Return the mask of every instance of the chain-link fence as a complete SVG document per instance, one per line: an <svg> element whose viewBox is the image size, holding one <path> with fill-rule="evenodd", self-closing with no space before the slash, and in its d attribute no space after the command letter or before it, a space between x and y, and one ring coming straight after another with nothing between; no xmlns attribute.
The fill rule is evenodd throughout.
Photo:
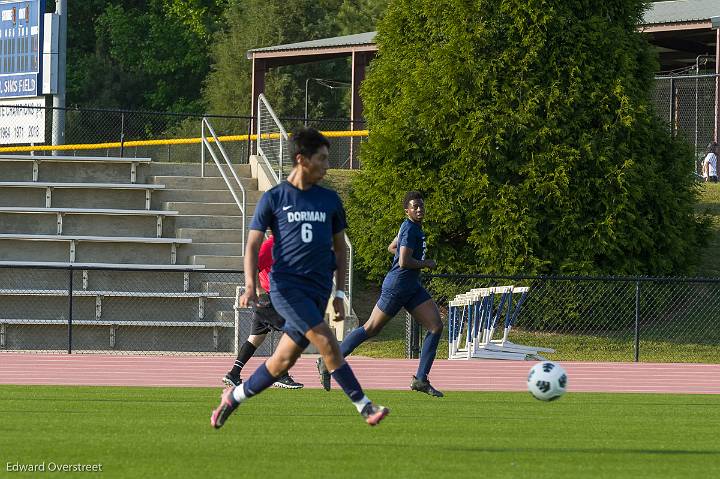
<svg viewBox="0 0 720 479"><path fill-rule="evenodd" d="M657 114L668 123L673 134L681 136L694 148L695 156L695 170L699 175L702 171L701 164L706 152L706 147L715 137L715 123L717 114L716 99L716 90L718 82L718 76L713 74L699 75L656 77L652 96Z"/></svg>
<svg viewBox="0 0 720 479"><path fill-rule="evenodd" d="M329 162L331 168L343 169L361 169L361 164L359 154L362 143L367 140L367 136L333 136L327 137L330 143L329 154ZM337 132L362 131L366 129L366 125L364 121L356 121L352 122L346 119L314 119L292 118L281 118L281 122L289 132L300 126L309 126L325 132Z"/></svg>
<svg viewBox="0 0 720 479"><path fill-rule="evenodd" d="M550 358L563 360L634 361L661 362L720 362L720 279L624 277L509 277L437 275L425 277L425 284L439 306L443 322L448 323L449 303L461 295L480 288L500 286L530 287L507 339L512 342L557 350ZM421 343L420 331L416 322L408 318L406 330L406 352L409 357L418 357ZM494 304L493 314L498 320L495 339L497 343L502 337L507 312L499 311L499 296ZM445 348L437 357L447 357L447 343L443 343ZM515 293L515 305L521 295Z"/></svg>
<svg viewBox="0 0 720 479"><path fill-rule="evenodd" d="M243 286L242 272L230 271L33 267L0 268L0 351L67 352L79 353L98 352L145 354L233 354L251 331L251 310L235 308L237 290ZM427 287L438 304L443 321L448 324L450 302L462 294L496 286L514 286L516 293L509 312L518 307L519 287L528 287L527 296L518 309L507 338L512 343L554 349L551 359L566 360L676 362L720 362L720 279L621 277L593 278L585 277L505 277L437 275L425 278ZM406 336L408 356L417 358L421 345L420 329L414 321L408 321ZM494 302L493 317L497 317L495 344L502 337L508 316L503 314L503 302ZM269 355L279 340L279 334L274 334L259 351L259 355ZM437 357L447 357L448 344L445 340Z"/></svg>
<svg viewBox="0 0 720 479"><path fill-rule="evenodd" d="M59 150L61 154L75 156L104 156L149 157L155 161L196 163L200 161L201 119L207 117L219 137L234 137L230 139L221 139L233 164L245 164L254 149L254 138L249 137L257 132L251 130L253 117L245 116L208 115L83 108L57 108L40 106L35 99L13 101L13 105L0 105L0 154L12 153L25 154L30 150L29 146L43 147L44 151L36 149L35 155L51 154L49 145L60 144L77 147ZM364 138L339 135L330 136L330 168L359 168L358 152L360 143ZM313 119L289 118L279 120L291 129L306 124L323 131L344 132L350 130L352 123L344 119ZM24 151L2 151L8 148L21 146ZM355 122L355 131L365 127L361 122ZM64 123L64 135L60 135L58 124Z"/></svg>
<svg viewBox="0 0 720 479"><path fill-rule="evenodd" d="M252 310L235 308L238 287L241 293L244 282L243 273L234 271L118 269L98 269L31 267L5 267L0 269L0 351L67 352L77 353L100 352L144 354L210 354L214 353L233 354L251 332ZM279 340L280 333L272 333L258 351L257 355L270 355Z"/></svg>
<svg viewBox="0 0 720 479"><path fill-rule="evenodd" d="M35 150L35 154L51 154L48 145L59 144L76 148L58 150L64 155L81 156L104 156L149 157L155 161L178 162L199 162L201 147L200 143L202 115L118 110L59 108L35 106L29 101L18 100L16 105L0 105L0 138L4 147L19 146L42 146L46 151ZM206 115L210 119L218 135L248 135L252 119L248 117L234 116ZM235 164L246 164L250 149L246 138L244 141L227 141L224 145ZM64 123L64 136L58 125Z"/></svg>

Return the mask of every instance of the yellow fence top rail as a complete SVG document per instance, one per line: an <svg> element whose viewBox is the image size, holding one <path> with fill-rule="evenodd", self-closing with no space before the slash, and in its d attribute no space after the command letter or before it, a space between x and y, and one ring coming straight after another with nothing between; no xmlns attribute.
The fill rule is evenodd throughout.
<svg viewBox="0 0 720 479"><path fill-rule="evenodd" d="M35 151L64 151L110 149L149 146L201 144L202 138L179 138L175 139L141 140L135 141L79 144L20 146L8 146L0 147L0 153L22 152ZM323 131L322 134L329 138L352 137L368 137L369 130L356 130L354 131ZM235 142L248 140L248 135L229 135L217 137L222 142ZM261 139L280 139L279 133L268 133L261 135ZM249 135L249 139L252 141L257 141L257 134ZM214 142L214 138L206 138L210 142Z"/></svg>

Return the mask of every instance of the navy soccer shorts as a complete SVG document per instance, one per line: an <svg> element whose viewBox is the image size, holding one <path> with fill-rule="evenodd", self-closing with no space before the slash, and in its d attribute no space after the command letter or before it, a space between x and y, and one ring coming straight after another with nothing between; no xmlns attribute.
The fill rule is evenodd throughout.
<svg viewBox="0 0 720 479"><path fill-rule="evenodd" d="M297 288L292 289L284 289L272 290L270 294L275 309L285 320L283 331L303 349L308 346L309 342L305 336L307 331L324 322L324 316L330 293L329 291L311 292Z"/></svg>
<svg viewBox="0 0 720 479"><path fill-rule="evenodd" d="M394 289L390 289L382 288L381 295L377 302L377 307L387 315L393 317L404 307L408 312L412 312L415 308L429 299L432 298L422 285L417 285L416 287L402 290Z"/></svg>

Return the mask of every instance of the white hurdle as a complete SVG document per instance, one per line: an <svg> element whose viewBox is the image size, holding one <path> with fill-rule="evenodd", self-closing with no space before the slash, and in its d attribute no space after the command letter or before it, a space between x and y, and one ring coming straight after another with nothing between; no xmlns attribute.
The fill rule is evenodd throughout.
<svg viewBox="0 0 720 479"><path fill-rule="evenodd" d="M554 349L529 346L512 343L508 338L510 332L528 295L529 287L498 286L494 287L474 289L466 293L457 295L449 304L449 325L448 329L449 339L449 359L473 359L544 360L540 353L555 353ZM493 339L496 330L504 315L503 337L499 339ZM513 307L513 293L520 293L520 297ZM496 307L496 295L499 296Z"/></svg>

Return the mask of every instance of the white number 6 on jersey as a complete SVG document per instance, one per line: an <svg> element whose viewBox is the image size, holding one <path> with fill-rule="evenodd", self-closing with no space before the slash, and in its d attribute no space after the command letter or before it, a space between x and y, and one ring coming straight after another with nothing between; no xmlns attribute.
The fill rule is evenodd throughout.
<svg viewBox="0 0 720 479"><path fill-rule="evenodd" d="M309 243L313 240L312 224L308 223L303 223L301 226L301 238L304 243Z"/></svg>

